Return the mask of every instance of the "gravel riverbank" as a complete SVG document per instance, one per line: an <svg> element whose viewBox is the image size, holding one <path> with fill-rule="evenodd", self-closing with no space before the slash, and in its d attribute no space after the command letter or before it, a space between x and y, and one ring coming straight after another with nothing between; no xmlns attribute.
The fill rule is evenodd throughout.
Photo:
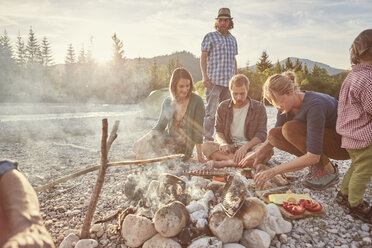
<svg viewBox="0 0 372 248"><path fill-rule="evenodd" d="M21 169L35 187L47 184L58 178L80 170L91 165L100 165L101 120L104 115L70 119L55 119L19 121L0 121L0 133L1 158L6 158L18 161ZM368 225L345 214L342 208L333 200L336 194L342 179L351 161L335 161L339 165L340 175L340 182L336 186L323 191L315 191L304 188L300 182L306 171L293 173L297 179L292 183L291 190L297 193L308 193L316 200L321 202L328 215L321 218L310 218L291 221L294 227L290 233L279 235L272 240L271 247L372 247L372 225ZM60 184L52 189L38 194L44 221L57 246L70 233L81 229L98 172L93 172ZM154 177L162 172L172 173L180 168L201 168L205 166L195 162L187 163L156 163L143 166L130 166L109 168L94 217L96 220L115 213L119 208L124 208L130 204L124 193L124 184L129 174L134 174L140 182L153 173ZM115 120L121 120L118 133L118 138L114 141L109 154L109 161L122 161L128 159L126 155L135 140L142 136L151 128L155 121L136 118L135 114L136 106L127 107L128 114L116 114L109 117L109 133ZM102 247L125 247L118 236L109 232L109 227L117 223L113 220L105 223L102 234L92 234L92 238L96 239ZM292 159L292 155L276 150L274 155L270 161L271 165L279 164ZM372 183L370 183L366 193L366 200L372 205ZM275 120L275 112L270 108L268 126L272 127Z"/></svg>

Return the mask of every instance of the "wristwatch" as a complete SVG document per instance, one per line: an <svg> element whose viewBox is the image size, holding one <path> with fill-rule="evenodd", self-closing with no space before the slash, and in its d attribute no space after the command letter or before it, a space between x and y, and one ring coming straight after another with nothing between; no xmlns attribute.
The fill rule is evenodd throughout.
<svg viewBox="0 0 372 248"><path fill-rule="evenodd" d="M4 161L0 161L0 180L2 176L2 175L6 173L8 171L14 169L18 170L18 164L17 162L13 162L5 160Z"/></svg>

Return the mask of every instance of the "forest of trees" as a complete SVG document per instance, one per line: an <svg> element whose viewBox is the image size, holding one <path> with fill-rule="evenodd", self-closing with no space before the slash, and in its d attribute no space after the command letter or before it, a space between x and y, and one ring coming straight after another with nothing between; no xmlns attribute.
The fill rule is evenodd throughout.
<svg viewBox="0 0 372 248"><path fill-rule="evenodd" d="M12 42L5 29L0 38L0 102L89 102L124 103L137 102L145 97L153 90L168 86L172 71L183 64L182 58L175 56L169 58L167 64L159 64L160 57L153 58L151 63L142 58L138 58L128 61L125 56L124 44L116 34L112 34L112 60L103 66L95 62L92 50L95 41L92 36L88 48L83 47L77 52L71 43L66 46L65 64L55 65L52 48L46 36L39 40L31 26L26 41L19 33L16 40ZM338 93L341 85L348 72L340 73L331 77L326 70L315 65L311 72L298 60L294 63L288 58L284 66L277 61L275 65L269 60L269 56L264 50L257 63L255 72L249 70L249 66L239 69L239 73L243 73L248 76L251 82L250 96L256 99L261 99L262 86L268 76L288 70L294 71L297 76L297 82L301 89L322 92L338 97ZM195 86L198 92L203 95L202 81L198 81ZM193 56L189 56L193 61L191 65L195 68L199 63L198 59ZM186 63L191 67L189 59ZM190 53L182 52L184 54L190 55Z"/></svg>

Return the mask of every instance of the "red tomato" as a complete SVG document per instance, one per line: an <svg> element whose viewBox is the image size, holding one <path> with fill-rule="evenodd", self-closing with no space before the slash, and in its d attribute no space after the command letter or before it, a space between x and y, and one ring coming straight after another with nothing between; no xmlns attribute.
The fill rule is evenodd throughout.
<svg viewBox="0 0 372 248"><path fill-rule="evenodd" d="M311 200L307 199L300 199L299 201L299 205L300 205L306 208L306 206L313 206L313 202Z"/></svg>
<svg viewBox="0 0 372 248"><path fill-rule="evenodd" d="M310 207L306 207L305 205L306 210L310 211L311 212L318 212L322 210L322 205L318 202L314 204Z"/></svg>
<svg viewBox="0 0 372 248"><path fill-rule="evenodd" d="M304 213L305 212L305 208L303 206L299 205L294 205L292 208L292 209L291 213L295 215L300 215Z"/></svg>

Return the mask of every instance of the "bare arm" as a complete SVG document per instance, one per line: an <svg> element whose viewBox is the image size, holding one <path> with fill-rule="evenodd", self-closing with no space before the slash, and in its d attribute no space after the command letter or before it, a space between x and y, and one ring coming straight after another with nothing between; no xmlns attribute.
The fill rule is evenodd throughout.
<svg viewBox="0 0 372 248"><path fill-rule="evenodd" d="M234 56L235 70L235 75L239 73L238 72L237 61L235 57Z"/></svg>
<svg viewBox="0 0 372 248"><path fill-rule="evenodd" d="M320 161L320 155L313 154L309 152L306 153L306 154L288 162L272 168L265 171L260 172L255 175L254 180L255 184L259 187L262 187L268 180L272 178L276 175L288 172L297 171L316 163Z"/></svg>
<svg viewBox="0 0 372 248"><path fill-rule="evenodd" d="M8 228L8 236L9 238L4 245L3 248L18 247L55 247L50 235L43 224L39 208L39 204L36 193L26 178L18 170L10 170L3 175L0 180L0 202L2 210L5 216L7 216Z"/></svg>
<svg viewBox="0 0 372 248"><path fill-rule="evenodd" d="M227 153L229 153L229 145L226 140L224 134L220 132L216 132L216 140L219 145L219 151L226 154Z"/></svg>
<svg viewBox="0 0 372 248"><path fill-rule="evenodd" d="M237 163L239 163L244 157L249 150L254 146L263 142L257 137L255 137L241 147L235 152L234 161Z"/></svg>
<svg viewBox="0 0 372 248"><path fill-rule="evenodd" d="M200 63L203 79L203 83L206 88L209 88L210 86L210 80L207 74L207 59L209 52L207 51L203 51L201 55Z"/></svg>

